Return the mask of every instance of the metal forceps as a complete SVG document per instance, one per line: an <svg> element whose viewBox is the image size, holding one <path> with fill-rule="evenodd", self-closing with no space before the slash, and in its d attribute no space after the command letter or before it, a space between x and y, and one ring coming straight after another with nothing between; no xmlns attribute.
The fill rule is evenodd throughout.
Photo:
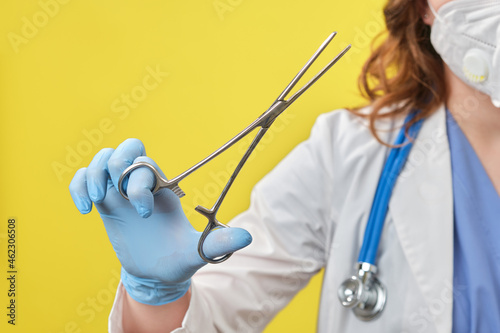
<svg viewBox="0 0 500 333"><path fill-rule="evenodd" d="M161 176L154 166L146 162L142 162L134 163L124 170L119 179L118 186L119 191L124 198L128 200L127 195L123 188L123 182L133 170L143 167L147 167L154 173L156 182L152 192L155 193L163 188L167 188L171 190L180 198L186 194L179 188L179 182L196 170L223 152L258 127L261 127L234 171L212 208L208 209L199 205L194 209L208 219L208 223L201 236L198 245L198 253L203 260L209 263L220 263L228 259L233 254L230 253L218 258L213 259L206 257L203 251L203 245L206 238L211 231L220 227L224 228L228 226L219 222L216 217L218 211L227 193L241 169L261 139L279 115L287 108L323 75L350 49L351 45L349 45L344 49L307 83L297 91L286 101L285 98L304 74L336 35L336 31L327 38L285 89L278 97L267 111L266 111L247 127L233 138L207 157L187 170L172 179L168 180Z"/></svg>

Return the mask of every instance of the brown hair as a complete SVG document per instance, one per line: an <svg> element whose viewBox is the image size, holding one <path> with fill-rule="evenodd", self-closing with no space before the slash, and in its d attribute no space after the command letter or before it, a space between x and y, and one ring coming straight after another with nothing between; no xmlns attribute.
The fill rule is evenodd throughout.
<svg viewBox="0 0 500 333"><path fill-rule="evenodd" d="M350 111L369 120L370 131L379 142L386 145L379 137L376 132L375 124L378 119L391 117L417 110L421 111L407 124L407 128L415 122L432 114L446 98L446 88L444 77L443 61L433 48L430 41L430 27L423 22L422 14L426 8L424 0L389 0L384 9L387 31L380 34L373 42L374 44L381 37L386 36L385 40L375 48L363 67L359 80L359 88L362 93L370 102L372 109L369 114L361 114L357 108ZM393 107L387 112L380 112L385 107Z"/></svg>

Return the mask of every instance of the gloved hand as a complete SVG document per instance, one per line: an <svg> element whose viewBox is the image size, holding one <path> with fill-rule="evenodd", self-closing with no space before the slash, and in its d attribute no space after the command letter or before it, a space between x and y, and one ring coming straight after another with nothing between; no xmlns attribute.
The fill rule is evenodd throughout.
<svg viewBox="0 0 500 333"><path fill-rule="evenodd" d="M139 302L152 305L160 305L174 301L183 296L189 288L191 276L200 268L206 264L200 257L197 251L197 244L201 234L192 227L184 214L178 197L170 189L162 189L154 195L150 192L154 185L154 175L148 168L138 168L131 174L125 187L130 201L123 198L117 190L118 180L123 170L134 162L145 161L151 163L161 172L158 166L149 158L145 156L145 148L138 139L127 139L115 150L109 148L101 150L93 159L88 167L77 171L69 187L74 202L81 213L86 214L91 211L93 202L100 214L115 252L122 265L121 276L123 285L132 298ZM212 231L204 243L203 251L208 257L215 258L240 249L250 244L252 238L246 230L238 228L224 228Z"/></svg>

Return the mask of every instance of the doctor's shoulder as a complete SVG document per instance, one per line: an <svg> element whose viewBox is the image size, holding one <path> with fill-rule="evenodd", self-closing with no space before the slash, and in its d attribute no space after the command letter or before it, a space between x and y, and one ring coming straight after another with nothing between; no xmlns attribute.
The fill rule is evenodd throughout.
<svg viewBox="0 0 500 333"><path fill-rule="evenodd" d="M395 104L381 109L371 127L369 117L373 110L372 105L357 109L340 109L322 114L317 118L308 140L298 146L295 150L302 150L301 157L311 159L314 166L310 166L311 173L322 174L324 178L323 186L330 187L338 194L350 190L363 191L364 184L371 188L374 179L378 179L382 168L397 135L402 128L408 111L395 112L401 105ZM427 116L424 122L424 129L415 140L413 150L427 149L426 146L435 147L445 146L442 141L446 139L445 112L442 105ZM381 118L382 113L388 115Z"/></svg>
<svg viewBox="0 0 500 333"><path fill-rule="evenodd" d="M374 121L373 130L370 127L369 116L372 111L372 106L367 106L359 109L339 109L322 114L318 117L312 129L309 140L314 145L321 150L322 157L328 159L325 163L330 164L334 164L334 160L343 165L342 169L351 167L355 167L355 164L362 164L369 163L371 154L385 154L389 150L394 138L404 122L405 114L395 116L383 117L379 117ZM380 110L381 114L393 110L398 106L394 106Z"/></svg>
<svg viewBox="0 0 500 333"><path fill-rule="evenodd" d="M255 190L275 206L289 205L289 202L300 202L300 206L305 206L305 201L314 206L322 204L330 206L332 202L341 204L345 199L345 194L352 189L356 192L362 192L374 179L378 179L380 170L391 147L379 142L373 134L366 116L371 112L371 106L355 110L340 109L325 113L318 116L307 140L297 146L270 172L256 185ZM374 124L380 141L392 144L393 140L404 121L404 115L396 117L390 117L377 119Z"/></svg>

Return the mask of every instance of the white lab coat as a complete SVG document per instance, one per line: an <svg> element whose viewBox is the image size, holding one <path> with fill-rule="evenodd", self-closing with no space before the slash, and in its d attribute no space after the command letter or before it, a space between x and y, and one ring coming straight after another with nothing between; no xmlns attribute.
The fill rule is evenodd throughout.
<svg viewBox="0 0 500 333"><path fill-rule="evenodd" d="M298 146L271 172L254 187L250 209L236 217L230 224L249 230L254 242L221 265L207 265L193 277L191 304L181 327L174 332L259 332L321 268L325 268L318 324L318 332L430 332L451 333L453 293L453 210L451 168L444 106L425 121L404 169L395 186L391 199L377 259L380 281L387 287L387 305L380 318L365 323L356 318L351 310L342 307L337 298L337 287L353 273L375 191L389 149L376 141L367 129L366 122L344 110L328 113L319 117L308 140ZM109 321L110 333L121 332L121 306L123 291L120 283ZM385 120L378 123L382 140L392 143L402 123L402 119Z"/></svg>

